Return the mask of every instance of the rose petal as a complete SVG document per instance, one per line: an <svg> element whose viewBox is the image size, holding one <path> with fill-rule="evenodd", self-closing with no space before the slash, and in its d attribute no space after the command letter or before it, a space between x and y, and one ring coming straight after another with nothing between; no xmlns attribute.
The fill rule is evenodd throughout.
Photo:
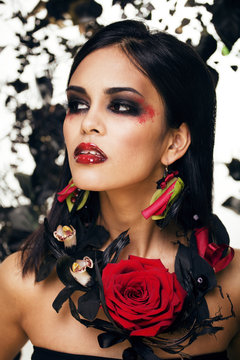
<svg viewBox="0 0 240 360"><path fill-rule="evenodd" d="M145 259L130 255L129 260L122 260L116 264L108 264L103 271L102 277L104 289L105 300L110 314L119 326L129 330L133 336L155 336L157 333L165 331L174 321L179 311L181 311L186 294L185 290L181 286L176 277L175 273L171 274L163 265L159 259Z"/></svg>

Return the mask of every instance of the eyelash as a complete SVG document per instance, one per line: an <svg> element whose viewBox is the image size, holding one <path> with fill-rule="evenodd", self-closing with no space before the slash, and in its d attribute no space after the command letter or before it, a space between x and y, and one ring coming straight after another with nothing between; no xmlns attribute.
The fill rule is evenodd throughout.
<svg viewBox="0 0 240 360"><path fill-rule="evenodd" d="M108 108L113 112L117 114L127 115L134 116L139 116L142 112L142 110L138 103L133 102L128 100L118 99L114 99L110 104ZM122 106L123 107L128 110L126 110L122 111L118 109Z"/></svg>
<svg viewBox="0 0 240 360"><path fill-rule="evenodd" d="M69 111L70 114L77 114L81 112L87 111L89 106L88 105L85 101L77 99L69 99L68 102L67 107ZM79 104L80 105L82 105L87 106L83 109L78 109Z"/></svg>
<svg viewBox="0 0 240 360"><path fill-rule="evenodd" d="M131 101L129 100L119 99L115 99L111 101L112 102L108 105L108 109L114 113L117 114L132 116L140 116L143 110L139 104ZM67 107L68 109L70 114L78 114L86 112L89 108L89 104L83 100L79 99L70 99L69 98ZM82 108L78 109L79 105L85 106L85 107L81 109ZM121 107L125 107L125 110L120 110Z"/></svg>

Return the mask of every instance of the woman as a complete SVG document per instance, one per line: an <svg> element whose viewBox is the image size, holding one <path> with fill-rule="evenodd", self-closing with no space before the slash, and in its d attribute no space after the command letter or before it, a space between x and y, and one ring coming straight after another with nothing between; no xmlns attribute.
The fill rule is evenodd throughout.
<svg viewBox="0 0 240 360"><path fill-rule="evenodd" d="M224 227L212 212L212 158L214 138L215 98L214 88L208 70L191 47L164 33L150 33L143 23L132 21L123 21L105 27L84 45L74 59L67 90L68 110L63 128L67 151L62 178L48 220L25 244L21 252L8 257L1 266L1 334L0 359L11 360L29 338L35 347L32 359L100 359L104 358L125 359L165 359L191 356L195 359L237 359L240 352L240 338L239 327L240 313L238 301L240 293L239 252L228 247L228 236Z"/></svg>

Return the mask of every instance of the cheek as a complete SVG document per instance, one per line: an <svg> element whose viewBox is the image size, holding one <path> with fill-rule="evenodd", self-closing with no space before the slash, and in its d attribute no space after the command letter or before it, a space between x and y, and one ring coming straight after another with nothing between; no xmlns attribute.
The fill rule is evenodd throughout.
<svg viewBox="0 0 240 360"><path fill-rule="evenodd" d="M70 114L69 111L68 111L65 117L65 122L68 121L72 121L73 117L74 119L75 114Z"/></svg>
<svg viewBox="0 0 240 360"><path fill-rule="evenodd" d="M121 148L126 149L125 156L126 159L128 155L137 162L142 161L144 162L155 161L160 158L161 154L163 150L163 144L165 136L165 127L163 119L161 118L161 114L156 113L151 107L148 114L150 115L145 114L146 118L143 116L144 122L140 123L138 120L133 122L131 126L121 137ZM140 118L142 119L143 114Z"/></svg>
<svg viewBox="0 0 240 360"><path fill-rule="evenodd" d="M71 139L76 132L73 127L73 115L67 114L64 121L63 126L63 133L66 145L68 148L68 144L72 143L70 142Z"/></svg>
<svg viewBox="0 0 240 360"><path fill-rule="evenodd" d="M144 125L138 123L138 121L134 120L131 126L126 129L126 127L124 132L119 133L114 137L115 141L115 148L118 153L118 158L121 153L121 158L125 160L135 159L137 162L142 160L144 158L146 159L153 150L156 145L157 140L156 132L152 128L153 123L147 123Z"/></svg>

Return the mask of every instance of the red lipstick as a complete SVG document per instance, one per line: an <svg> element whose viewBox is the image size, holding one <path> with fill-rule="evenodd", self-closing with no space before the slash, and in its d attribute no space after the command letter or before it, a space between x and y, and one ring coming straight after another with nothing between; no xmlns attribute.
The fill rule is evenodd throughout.
<svg viewBox="0 0 240 360"><path fill-rule="evenodd" d="M107 157L102 150L92 143L80 143L76 148L74 152L74 159L77 163L84 164L96 164L101 163L107 160Z"/></svg>

